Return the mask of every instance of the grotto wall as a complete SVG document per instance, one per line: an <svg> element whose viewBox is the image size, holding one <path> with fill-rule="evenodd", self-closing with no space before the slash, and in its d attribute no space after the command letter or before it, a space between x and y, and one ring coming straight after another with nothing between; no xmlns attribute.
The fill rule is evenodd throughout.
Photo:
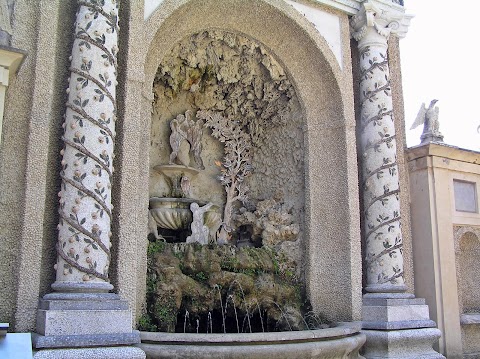
<svg viewBox="0 0 480 359"><path fill-rule="evenodd" d="M327 315L338 320L359 319L361 310L361 266L358 209L357 170L355 155L355 140L353 100L349 40L348 15L324 9L340 19L343 70L339 65L328 45L311 23L287 4L274 1L227 1L220 3L212 1L164 1L154 13L143 23L143 12L132 3L128 10L128 23L129 37L125 57L125 82L120 85L124 88L123 99L125 105L120 126L123 138L117 159L121 176L117 187L118 233L118 266L115 275L121 295L129 299L140 314L144 294L147 220L141 216L147 212L150 165L150 136L151 120L159 115L151 114L154 84L159 66L177 44L193 35L212 29L238 34L259 44L266 49L285 71L297 95L304 139L304 174L305 191L303 200L305 204L304 228L305 242L305 280L314 308L320 310L322 303L331 303L325 310ZM127 252L125 248L136 248Z"/></svg>

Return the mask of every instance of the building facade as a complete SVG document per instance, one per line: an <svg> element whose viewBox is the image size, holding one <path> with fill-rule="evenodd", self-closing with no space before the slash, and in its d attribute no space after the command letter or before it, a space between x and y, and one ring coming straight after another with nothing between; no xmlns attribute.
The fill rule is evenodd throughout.
<svg viewBox="0 0 480 359"><path fill-rule="evenodd" d="M149 199L154 192L155 145L162 151L162 141L156 142L157 121L169 121L185 111L215 110L231 116L244 109L241 104L256 100L254 105L296 127L274 137L272 127L265 131L272 147L264 146L265 175L252 187L269 194L275 185L283 184L299 219L302 237L291 249L313 308L335 322L362 321L366 338L365 357L393 357L406 350L403 344L409 337L408 357L443 357L430 348L439 335L422 298L430 296L415 292L414 258L410 219L410 190L405 157L404 119L398 39L406 35L411 17L399 1L367 0L284 1L280 0L153 0L25 1L1 0L2 47L0 57L4 71L2 136L0 158L1 321L10 323L14 332L31 332L38 357L56 349L127 346L140 341L135 329L145 307ZM252 74L268 76L275 88L234 87ZM157 92L160 77L168 76L173 92ZM289 109L283 113L274 101L284 95L288 97ZM275 156L276 152L296 156L289 162ZM240 65L234 65L238 51L245 55ZM177 57L184 61L180 67L169 61ZM218 98L218 88L229 88ZM131 357L141 354L132 347ZM88 325L93 317L98 319L94 326ZM197 45L210 39L210 46ZM209 67L218 70L212 78ZM202 66L202 56L209 60Z"/></svg>

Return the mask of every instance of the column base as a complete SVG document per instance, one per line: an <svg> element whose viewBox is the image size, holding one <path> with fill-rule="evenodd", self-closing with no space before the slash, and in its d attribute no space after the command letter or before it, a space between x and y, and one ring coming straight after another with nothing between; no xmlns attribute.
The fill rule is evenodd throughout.
<svg viewBox="0 0 480 359"><path fill-rule="evenodd" d="M362 331L367 337L363 355L368 359L424 359L446 358L433 349L433 344L441 337L441 332L436 327L436 323L429 318L429 310L423 298L414 298L412 294L398 293L369 293L363 297Z"/></svg>
<svg viewBox="0 0 480 359"><path fill-rule="evenodd" d="M361 330L367 338L364 348L363 356L367 359L446 359L443 355L435 351L432 347L435 341L437 341L441 334L440 330L433 328L423 328L419 329L387 330Z"/></svg>
<svg viewBox="0 0 480 359"><path fill-rule="evenodd" d="M32 334L33 346L38 349L49 348L78 348L135 344L140 342L139 331L132 331L132 315L127 302L121 299L118 295L111 293L50 293L40 300L37 315L37 333Z"/></svg>

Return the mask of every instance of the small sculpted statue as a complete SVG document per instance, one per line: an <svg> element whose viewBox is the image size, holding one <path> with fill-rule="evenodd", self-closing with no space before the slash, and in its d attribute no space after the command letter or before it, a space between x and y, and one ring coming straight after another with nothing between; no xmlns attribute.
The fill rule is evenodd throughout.
<svg viewBox="0 0 480 359"><path fill-rule="evenodd" d="M176 118L172 119L170 123L171 133L169 141L170 141L170 145L172 149L169 160L169 164L175 164L175 161L178 157L179 152L180 148L182 142L187 139L187 134L185 130L185 117L183 114L179 114Z"/></svg>
<svg viewBox="0 0 480 359"><path fill-rule="evenodd" d="M195 166L199 169L204 169L203 161L201 157L202 148L203 122L200 120L194 121L192 117L192 111L189 110L182 114L177 115L176 118L172 119L170 123L171 132L170 139L170 145L172 149L169 160L169 164L175 164L177 159L179 161L179 153L182 142L186 140L190 146L189 152L193 155Z"/></svg>
<svg viewBox="0 0 480 359"><path fill-rule="evenodd" d="M190 180L187 176L183 175L182 176L180 181L180 185L183 197L188 198L190 195L190 191L191 187Z"/></svg>
<svg viewBox="0 0 480 359"><path fill-rule="evenodd" d="M187 237L186 243L192 243L197 242L203 245L208 244L209 238L209 229L204 223L204 216L207 211L213 206L213 203L209 203L201 208L199 204L194 202L189 206L193 214L193 220L191 226L192 235Z"/></svg>
<svg viewBox="0 0 480 359"><path fill-rule="evenodd" d="M190 150L193 154L194 160L197 168L204 169L203 161L201 157L202 147L203 126L203 122L201 120L193 121L193 119L188 120L191 115L191 111L187 111L186 114L188 123L188 127L187 138L191 146Z"/></svg>
<svg viewBox="0 0 480 359"><path fill-rule="evenodd" d="M443 136L439 130L439 122L438 118L439 114L439 109L434 105L439 101L435 99L431 101L431 103L427 109L424 102L422 104L415 120L410 129L413 129L417 127L422 124L424 125L423 132L421 136L421 144L432 142L432 141L439 142L443 142Z"/></svg>

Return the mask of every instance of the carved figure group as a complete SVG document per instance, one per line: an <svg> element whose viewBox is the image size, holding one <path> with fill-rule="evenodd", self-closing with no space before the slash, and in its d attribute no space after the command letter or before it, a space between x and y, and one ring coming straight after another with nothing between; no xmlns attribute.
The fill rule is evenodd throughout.
<svg viewBox="0 0 480 359"><path fill-rule="evenodd" d="M176 118L172 119L170 123L171 132L170 139L170 145L172 149L169 160L169 164L174 164L178 157L181 145L183 141L187 141L190 146L190 153L192 153L196 167L200 169L204 169L203 162L201 156L202 148L203 122L200 120L194 121L192 117L192 111L188 110L185 115L181 114L177 115Z"/></svg>

